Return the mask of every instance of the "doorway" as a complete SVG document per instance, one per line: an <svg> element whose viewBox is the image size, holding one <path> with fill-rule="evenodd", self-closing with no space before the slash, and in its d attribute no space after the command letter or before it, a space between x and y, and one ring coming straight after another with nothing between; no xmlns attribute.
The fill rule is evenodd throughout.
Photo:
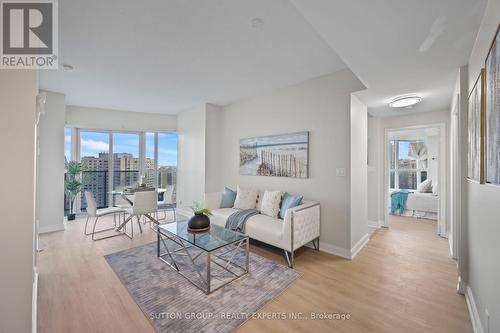
<svg viewBox="0 0 500 333"><path fill-rule="evenodd" d="M448 238L447 213L446 208L448 176L446 170L448 159L446 145L446 125L441 123L418 126L386 129L384 140L385 157L384 162L384 198L383 202L384 216L384 226L389 228L389 221L393 215L400 215L415 219L415 223L420 219L432 220L436 222L436 233L443 237Z"/></svg>

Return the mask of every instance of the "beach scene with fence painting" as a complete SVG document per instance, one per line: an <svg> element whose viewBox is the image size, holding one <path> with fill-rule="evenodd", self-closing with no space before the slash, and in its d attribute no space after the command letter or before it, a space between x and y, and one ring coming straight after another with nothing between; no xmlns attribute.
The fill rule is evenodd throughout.
<svg viewBox="0 0 500 333"><path fill-rule="evenodd" d="M240 139L240 175L246 175L275 176L279 177L308 178L308 158L309 132L298 132L294 133Z"/></svg>

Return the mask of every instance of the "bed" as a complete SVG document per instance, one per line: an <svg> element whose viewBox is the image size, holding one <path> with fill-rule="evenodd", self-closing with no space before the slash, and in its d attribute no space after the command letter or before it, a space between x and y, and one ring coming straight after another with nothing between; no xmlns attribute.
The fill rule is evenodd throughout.
<svg viewBox="0 0 500 333"><path fill-rule="evenodd" d="M434 220L438 220L438 215L439 199L438 195L431 193L410 192L407 199L405 207L405 211L400 215L404 216L420 218L425 218Z"/></svg>

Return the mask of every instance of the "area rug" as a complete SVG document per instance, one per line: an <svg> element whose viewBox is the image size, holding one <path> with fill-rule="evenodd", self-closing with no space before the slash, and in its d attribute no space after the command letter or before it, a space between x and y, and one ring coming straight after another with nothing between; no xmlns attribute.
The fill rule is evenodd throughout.
<svg viewBox="0 0 500 333"><path fill-rule="evenodd" d="M151 323L157 332L206 332L215 333L232 332L241 325L268 302L277 296L303 274L250 252L249 269L250 273L207 295L196 287L168 265L158 259L156 249L156 242L139 247L111 254L105 256L107 261ZM206 260L200 260L196 263L201 267L206 264ZM245 256L242 250L236 253L236 257Z"/></svg>

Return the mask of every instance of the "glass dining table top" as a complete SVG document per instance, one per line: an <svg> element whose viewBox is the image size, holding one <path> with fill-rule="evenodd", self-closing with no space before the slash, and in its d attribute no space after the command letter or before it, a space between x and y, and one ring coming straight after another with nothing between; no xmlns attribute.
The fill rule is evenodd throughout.
<svg viewBox="0 0 500 333"><path fill-rule="evenodd" d="M202 232L192 232L188 230L188 220L182 220L157 226L160 232L165 235L169 234L179 238L205 251L210 252L233 243L246 239L248 237L241 233L213 224L211 224L209 230Z"/></svg>

